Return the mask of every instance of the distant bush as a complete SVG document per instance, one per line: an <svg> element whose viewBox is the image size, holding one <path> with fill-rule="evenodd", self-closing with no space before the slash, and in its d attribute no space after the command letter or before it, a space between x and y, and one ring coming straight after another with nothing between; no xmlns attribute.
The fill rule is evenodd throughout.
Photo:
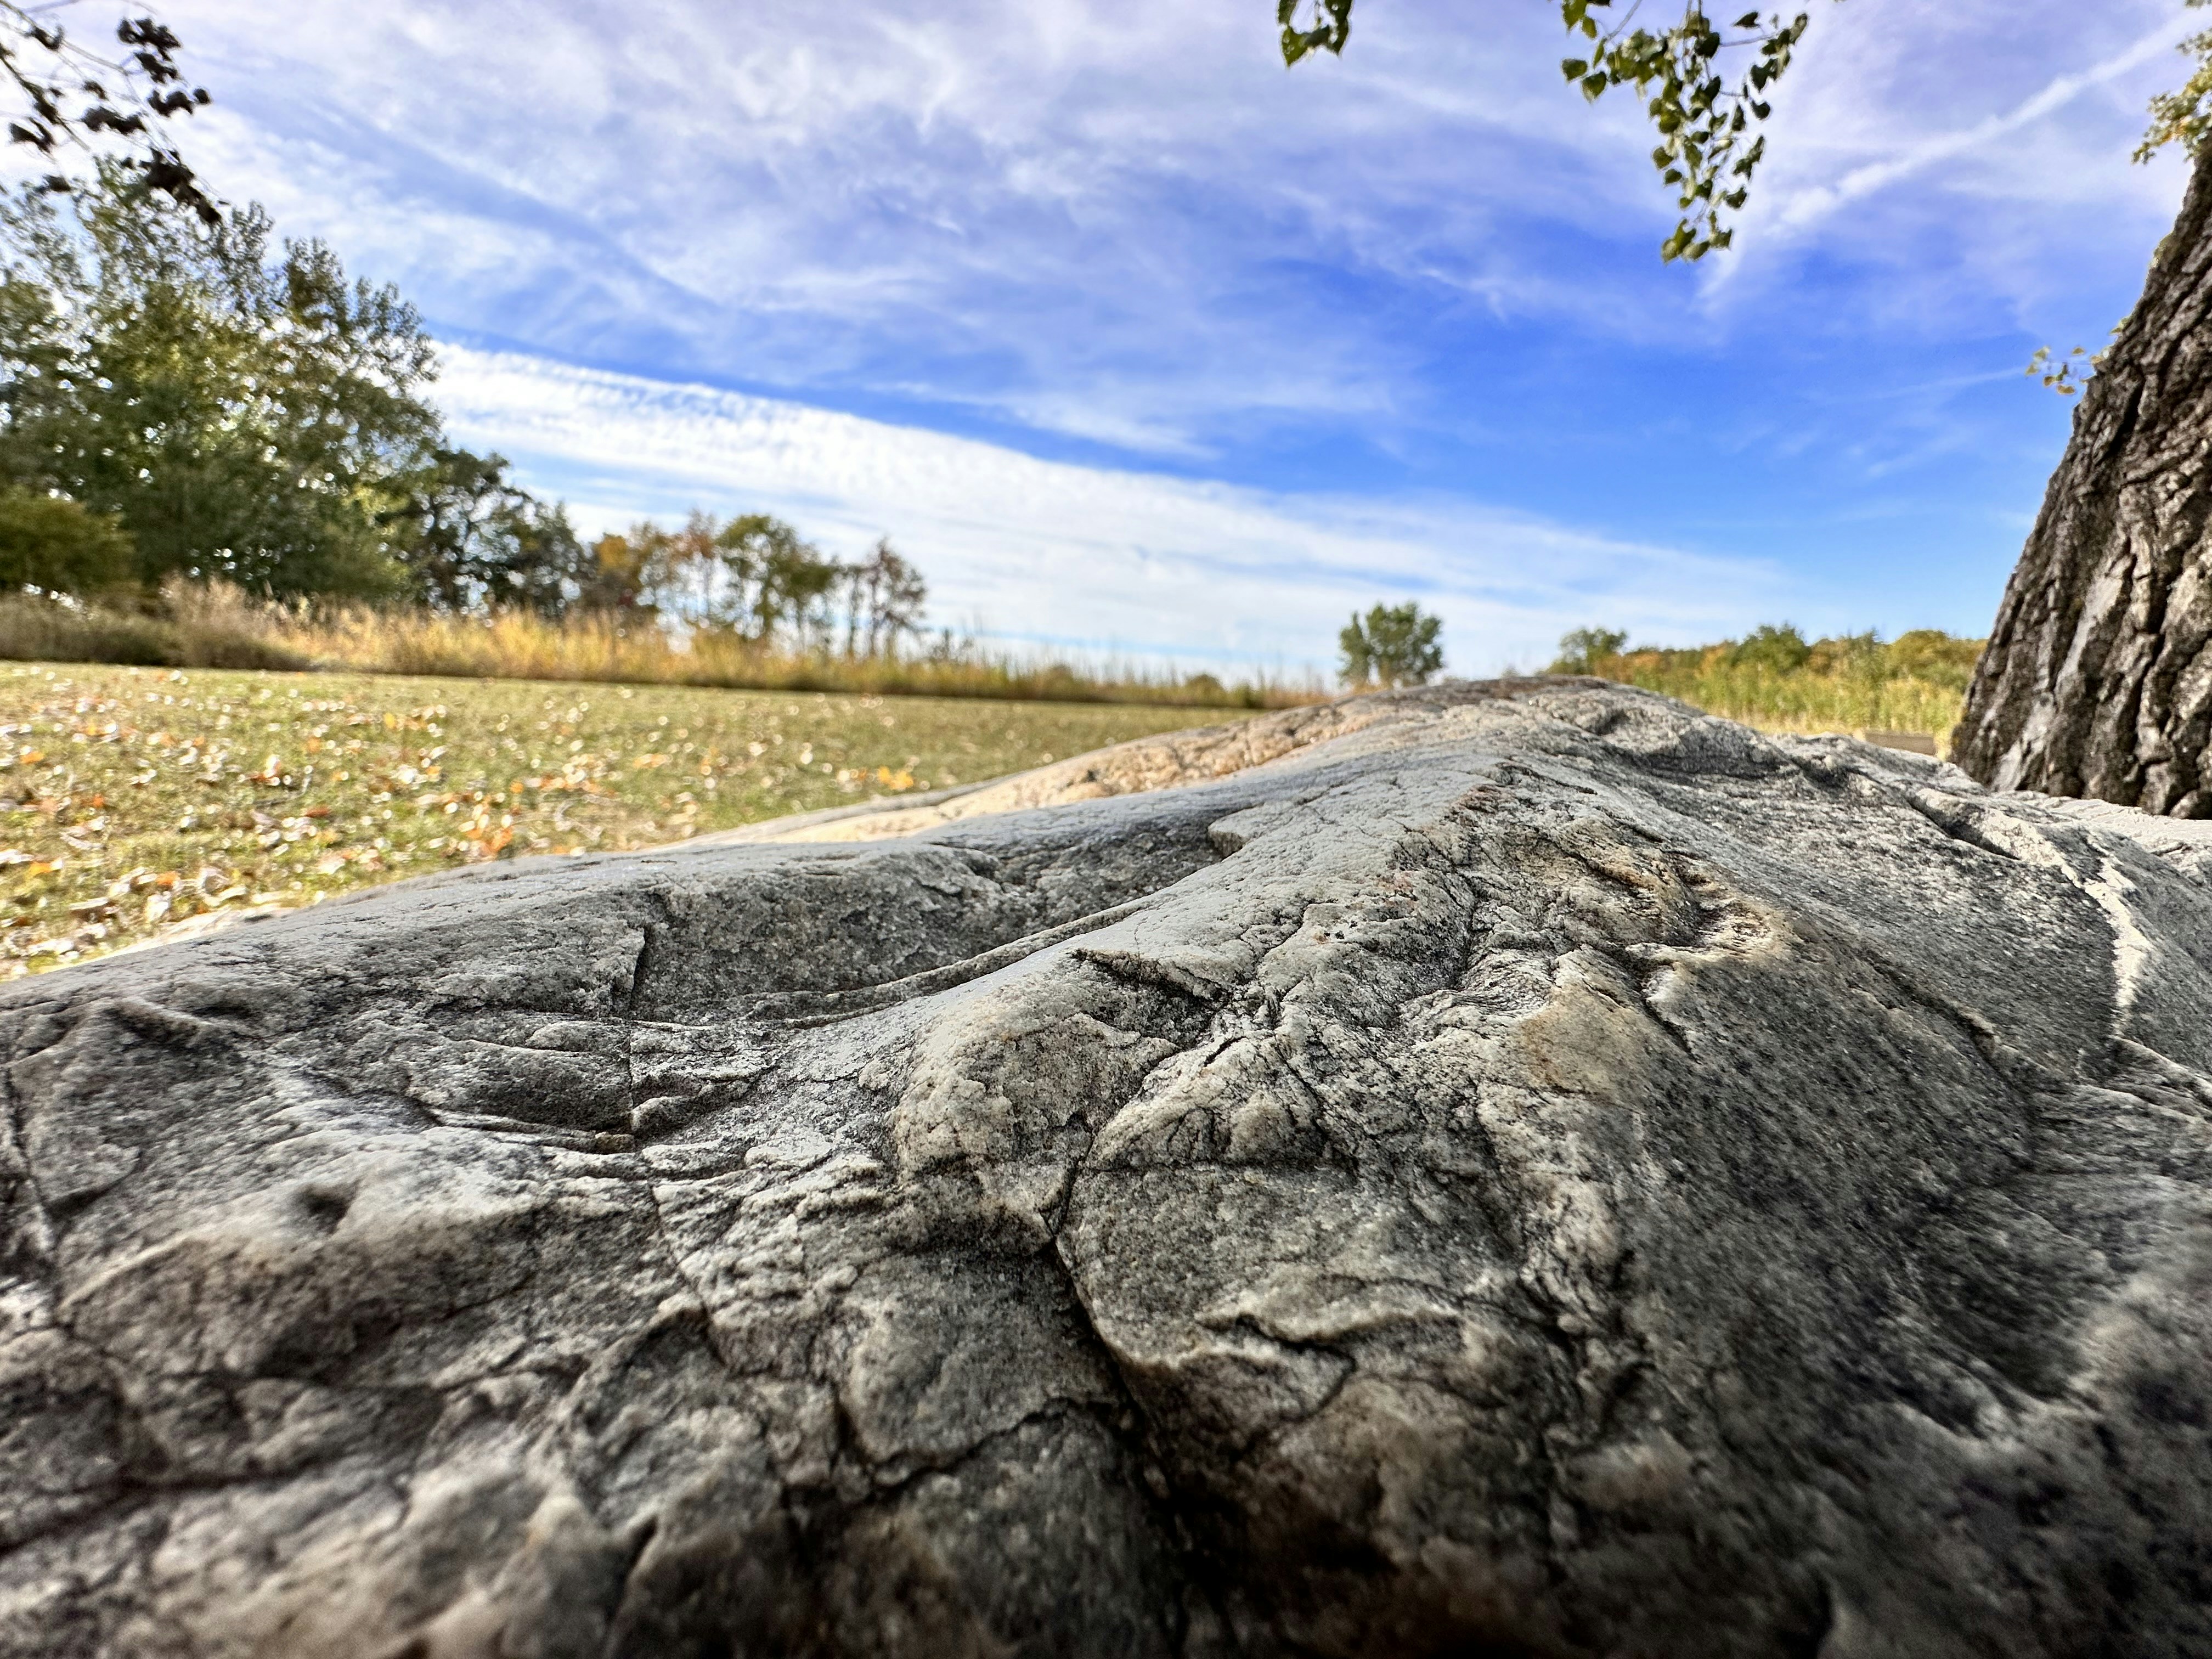
<svg viewBox="0 0 2212 1659"><path fill-rule="evenodd" d="M1812 653L1811 647L1795 626L1785 623L1779 625L1762 624L1731 649L1735 665L1765 669L1785 675L1805 666Z"/></svg>
<svg viewBox="0 0 2212 1659"><path fill-rule="evenodd" d="M75 501L15 486L0 489L0 588L18 590L33 586L50 593L90 594L113 589L131 580L137 572L134 541L112 515L94 512Z"/></svg>
<svg viewBox="0 0 2212 1659"><path fill-rule="evenodd" d="M59 598L18 593L0 596L0 657L16 660L88 661L142 666L173 666L175 636L173 628L155 618L87 607Z"/></svg>
<svg viewBox="0 0 2212 1659"><path fill-rule="evenodd" d="M1569 631L1560 638L1559 656L1547 671L1554 673L1591 674L1598 672L1597 665L1618 656L1626 647L1629 637L1626 631L1584 627Z"/></svg>
<svg viewBox="0 0 2212 1659"><path fill-rule="evenodd" d="M309 657L274 640L240 612L250 609L230 590L206 591L173 582L166 592L170 602L149 610L86 603L69 597L25 593L0 594L0 659L109 663L137 666L298 670L312 666Z"/></svg>
<svg viewBox="0 0 2212 1659"><path fill-rule="evenodd" d="M1907 630L1885 648L1893 671L1954 688L1964 694L1986 641L1954 638L1937 629Z"/></svg>

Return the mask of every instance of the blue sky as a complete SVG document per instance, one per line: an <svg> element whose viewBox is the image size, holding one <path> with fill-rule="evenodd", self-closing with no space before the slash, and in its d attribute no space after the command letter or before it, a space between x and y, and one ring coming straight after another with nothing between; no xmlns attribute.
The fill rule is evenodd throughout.
<svg viewBox="0 0 2212 1659"><path fill-rule="evenodd" d="M2035 345L2097 344L2132 301L2183 184L2178 160L2130 166L2147 98L2184 76L2180 0L1811 0L1815 13L1735 252L1692 271L1656 259L1670 222L1632 102L1587 105L1559 82L1557 9L1539 0L1362 0L1346 57L1283 70L1265 0L641 0L617 8L581 0L173 0L163 9L219 103L195 125L193 155L225 195L266 202L287 233L325 236L355 270L399 283L447 346L443 399L464 438L501 451L592 530L691 506L779 511L838 553L889 532L932 576L935 619L1013 638L1202 663L1323 664L1351 608L1410 596L1443 614L1455 672L1541 662L1561 629L1589 621L1681 644L1786 617L1809 629L1984 628L2064 440L2069 407L2020 374Z"/></svg>

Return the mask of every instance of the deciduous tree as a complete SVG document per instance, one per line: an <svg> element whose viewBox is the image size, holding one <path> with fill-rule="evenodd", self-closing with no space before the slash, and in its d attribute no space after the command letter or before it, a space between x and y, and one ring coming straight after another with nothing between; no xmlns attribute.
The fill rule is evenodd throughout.
<svg viewBox="0 0 2212 1659"><path fill-rule="evenodd" d="M803 643L827 629L826 599L840 580L841 568L787 523L769 514L748 514L730 520L715 539L735 592L744 598L744 606L734 620L740 631L763 645L771 641L780 629L787 630L794 643Z"/></svg>
<svg viewBox="0 0 2212 1659"><path fill-rule="evenodd" d="M1629 641L1626 631L1585 626L1570 630L1560 637L1558 656L1547 672L1566 674L1589 674L1596 672L1600 665L1620 654Z"/></svg>
<svg viewBox="0 0 2212 1659"><path fill-rule="evenodd" d="M1421 611L1417 603L1408 602L1393 608L1377 604L1363 617L1355 614L1340 635L1341 654L1340 676L1346 684L1358 690L1376 684L1386 688L1424 684L1442 669L1441 620Z"/></svg>
<svg viewBox="0 0 2212 1659"><path fill-rule="evenodd" d="M1640 0L1613 11L1613 0L1557 0L1571 46L1559 68L1566 80L1593 102L1612 88L1627 87L1645 106L1660 141L1650 159L1679 208L1678 224L1662 246L1662 258L1696 260L1734 240L1726 216L1743 206L1765 148L1758 129L1771 115L1772 89L1789 68L1810 20L1808 13L1761 12L1756 6L1729 21L1715 21L1701 0L1684 0L1680 21L1654 28L1642 27ZM1308 0L1277 0L1283 55L1291 65L1318 51L1340 55L1349 37L1352 1Z"/></svg>
<svg viewBox="0 0 2212 1659"><path fill-rule="evenodd" d="M228 580L267 593L402 592L408 580L390 532L406 488L441 444L439 417L425 397L435 360L415 313L391 288L349 282L335 254L319 242L289 242L275 250L267 216L252 206L210 224L137 210L131 181L107 165L93 186L64 199L27 189L0 203L0 481L58 492L118 518L137 542L142 577L150 584L172 573Z"/></svg>
<svg viewBox="0 0 2212 1659"><path fill-rule="evenodd" d="M581 597L595 572L562 506L549 506L511 479L506 458L438 446L404 484L403 501L386 514L386 525L415 598L445 610L520 607L550 617L561 615Z"/></svg>
<svg viewBox="0 0 2212 1659"><path fill-rule="evenodd" d="M894 550L888 537L878 539L868 558L842 569L847 600L846 655L873 660L881 654L895 653L901 636L918 631L927 597L927 585L920 571Z"/></svg>

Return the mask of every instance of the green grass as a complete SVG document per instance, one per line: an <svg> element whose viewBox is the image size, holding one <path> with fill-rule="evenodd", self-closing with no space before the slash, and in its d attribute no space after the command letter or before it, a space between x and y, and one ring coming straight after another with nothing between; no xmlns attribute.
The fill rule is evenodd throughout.
<svg viewBox="0 0 2212 1659"><path fill-rule="evenodd" d="M354 888L491 859L635 848L798 811L981 780L1138 736L1221 720L1206 708L980 701L500 680L0 664L0 973L10 977L139 942L192 916L239 906L309 904Z"/></svg>

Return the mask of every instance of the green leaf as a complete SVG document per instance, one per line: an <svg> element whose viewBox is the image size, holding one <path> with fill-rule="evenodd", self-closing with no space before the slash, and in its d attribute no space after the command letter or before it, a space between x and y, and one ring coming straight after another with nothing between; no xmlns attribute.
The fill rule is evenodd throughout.
<svg viewBox="0 0 2212 1659"><path fill-rule="evenodd" d="M1589 65L1586 61L1576 58L1568 58L1562 61L1561 66L1564 77L1571 81L1578 80L1589 71Z"/></svg>

